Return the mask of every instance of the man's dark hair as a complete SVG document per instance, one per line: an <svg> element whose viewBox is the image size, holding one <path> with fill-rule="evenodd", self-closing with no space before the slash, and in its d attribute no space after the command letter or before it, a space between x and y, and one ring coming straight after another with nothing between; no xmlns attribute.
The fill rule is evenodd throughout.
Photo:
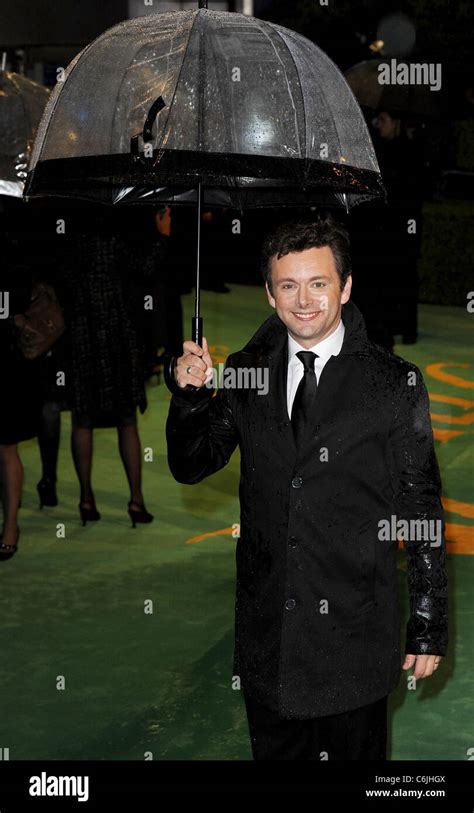
<svg viewBox="0 0 474 813"><path fill-rule="evenodd" d="M330 214L320 215L308 222L288 222L279 226L265 238L262 249L261 270L264 281L268 284L269 290L273 294L271 274L271 263L275 255L278 259L290 253L303 251L307 249L329 246L333 253L337 272L340 278L340 286L342 290L351 272L350 247L349 235L345 227Z"/></svg>

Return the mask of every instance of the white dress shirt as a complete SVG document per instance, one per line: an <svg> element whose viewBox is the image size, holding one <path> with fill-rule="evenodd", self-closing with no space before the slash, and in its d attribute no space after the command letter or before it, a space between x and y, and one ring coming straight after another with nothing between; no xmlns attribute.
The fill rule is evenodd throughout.
<svg viewBox="0 0 474 813"><path fill-rule="evenodd" d="M296 355L296 353L302 350L310 350L319 356L314 360L314 365L316 377L318 384L322 370L330 357L338 355L341 349L344 337L345 327L341 318L338 325L330 335L320 342L309 348L302 347L288 332L288 363L287 386L287 404L288 414L291 419L291 410L298 386L304 374L304 368L302 363Z"/></svg>

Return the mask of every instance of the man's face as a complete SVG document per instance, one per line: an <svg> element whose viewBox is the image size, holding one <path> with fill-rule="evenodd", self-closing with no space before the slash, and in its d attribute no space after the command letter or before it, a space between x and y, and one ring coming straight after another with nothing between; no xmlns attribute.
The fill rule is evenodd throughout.
<svg viewBox="0 0 474 813"><path fill-rule="evenodd" d="M309 348L321 341L334 331L341 317L341 306L349 300L350 296L352 280L349 276L342 291L340 287L340 278L337 272L333 253L329 245L288 254L279 259L272 257L271 271L273 295L266 284L268 300L286 326L291 336L303 347Z"/></svg>
<svg viewBox="0 0 474 813"><path fill-rule="evenodd" d="M376 124L380 137L387 140L391 140L400 134L400 120L392 118L388 112L380 112L377 117Z"/></svg>

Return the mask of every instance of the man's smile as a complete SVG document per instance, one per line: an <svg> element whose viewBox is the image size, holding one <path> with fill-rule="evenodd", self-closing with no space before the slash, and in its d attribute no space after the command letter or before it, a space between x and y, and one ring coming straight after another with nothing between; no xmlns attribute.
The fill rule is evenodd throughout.
<svg viewBox="0 0 474 813"><path fill-rule="evenodd" d="M301 320L302 321L308 321L312 319L318 315L320 311L315 311L317 312L292 312L294 316Z"/></svg>

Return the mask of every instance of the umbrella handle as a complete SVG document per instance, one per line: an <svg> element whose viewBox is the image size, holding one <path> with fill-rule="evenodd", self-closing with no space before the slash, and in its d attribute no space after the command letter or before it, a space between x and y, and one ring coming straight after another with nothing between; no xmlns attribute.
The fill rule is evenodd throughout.
<svg viewBox="0 0 474 813"><path fill-rule="evenodd" d="M165 382L168 388L172 393L181 395L183 391L194 392L202 392L203 388L188 384L183 388L179 387L175 377L175 370L177 362L177 356L166 356L164 362L163 373Z"/></svg>
<svg viewBox="0 0 474 813"><path fill-rule="evenodd" d="M203 318L200 316L193 316L191 322L192 320L192 326L191 330L192 332L192 340L200 346L202 346L203 324Z"/></svg>

